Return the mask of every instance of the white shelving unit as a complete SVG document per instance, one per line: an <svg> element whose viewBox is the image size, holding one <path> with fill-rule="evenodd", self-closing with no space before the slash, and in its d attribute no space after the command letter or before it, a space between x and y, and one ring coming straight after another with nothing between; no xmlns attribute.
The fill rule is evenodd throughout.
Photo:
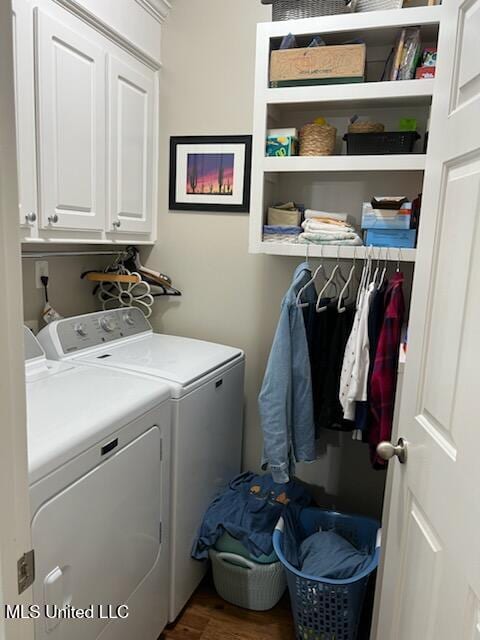
<svg viewBox="0 0 480 640"><path fill-rule="evenodd" d="M398 155L373 155L355 156L351 155L325 156L295 156L282 158L278 157L264 157L263 171L267 173L276 172L310 172L371 171L423 171L425 167L425 154L400 154Z"/></svg>
<svg viewBox="0 0 480 640"><path fill-rule="evenodd" d="M430 104L433 92L434 82L433 78L415 81L407 80L392 82L368 82L348 85L347 93L343 84L318 86L279 88L267 88L265 95L265 102L269 105L279 105L320 104L324 106L330 104L342 104L357 105L361 103L374 104L378 106L390 105L399 102L411 104Z"/></svg>
<svg viewBox="0 0 480 640"><path fill-rule="evenodd" d="M375 260L386 261L415 262L416 249L403 249L359 246L344 246L338 245L330 246L310 244L289 244L262 242L262 253L270 255L280 255L306 257L318 257L336 259L361 259L366 258L368 254Z"/></svg>
<svg viewBox="0 0 480 640"><path fill-rule="evenodd" d="M351 113L370 113L381 121L384 113L387 121L396 122L402 113L418 115L424 134L427 114L434 92L434 80L380 81L381 71L401 28L408 26L420 26L422 31L422 45L436 44L442 11L442 6L434 6L322 17L310 19L258 24L257 36L252 179L252 198L249 248L251 253L297 256L306 255L306 245L262 242L266 208L282 199L299 201L310 207L330 210L336 184L340 184L342 207L336 210L346 211L360 220L362 201L357 199L363 180L365 194L393 193L391 185L399 184L399 190L410 188L409 196L415 196L422 184L426 156L421 153L392 155L373 155L357 156L340 154L331 156L278 158L265 156L266 130L271 127L294 126L310 121L315 114L324 115L337 126L339 139ZM269 54L289 32L305 42L314 35L321 34L327 44L361 37L367 43L367 74L372 81L360 83L281 88L269 88ZM367 247L324 247L309 244L309 256L360 258L367 254ZM375 257L414 262L416 249L375 249ZM330 209L320 200L327 189ZM352 200L348 212L344 202L350 192ZM308 186L311 182L311 200L307 200Z"/></svg>

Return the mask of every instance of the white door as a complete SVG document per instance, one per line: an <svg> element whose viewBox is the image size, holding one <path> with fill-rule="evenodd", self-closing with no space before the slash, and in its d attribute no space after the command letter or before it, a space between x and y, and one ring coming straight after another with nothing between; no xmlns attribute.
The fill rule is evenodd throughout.
<svg viewBox="0 0 480 640"><path fill-rule="evenodd" d="M75 32L40 9L36 9L36 41L38 132L40 187L41 227L45 229L67 229L100 230L104 229L105 211L105 84L105 53L93 40L95 33L79 21Z"/></svg>
<svg viewBox="0 0 480 640"><path fill-rule="evenodd" d="M435 94L433 103L420 236L410 323L408 353L398 434L408 440L408 458L404 465L393 459L390 464L393 482L377 633L373 636L379 640L478 640L480 635L480 466L478 458L479 422L478 418L480 343L480 58L477 51L480 28L480 0L448 0L443 3Z"/></svg>
<svg viewBox="0 0 480 640"><path fill-rule="evenodd" d="M152 229L154 201L154 148L156 127L154 121L155 93L154 95L155 80L154 73L146 68L144 73L138 72L116 57L109 56L109 183L110 187L109 210L109 230L116 233L150 233Z"/></svg>
<svg viewBox="0 0 480 640"><path fill-rule="evenodd" d="M33 636L33 625L27 620L5 620L3 603L25 603L31 600L31 588L19 596L17 584L17 561L24 552L31 549L30 530L30 512L28 490L24 369L23 353L22 306L22 288L17 209L18 205L16 155L12 37L12 8L10 2L0 2L0 238L0 271L3 276L3 294L0 298L0 315L2 319L2 329L0 333L0 358L2 370L0 376L0 600L2 604L2 614L0 618L0 639L5 640L30 640Z"/></svg>
<svg viewBox="0 0 480 640"><path fill-rule="evenodd" d="M13 0L12 5L14 66L15 83L16 125L20 224L28 228L35 228L38 220L36 170L35 117L33 54L33 15L31 6L24 0Z"/></svg>

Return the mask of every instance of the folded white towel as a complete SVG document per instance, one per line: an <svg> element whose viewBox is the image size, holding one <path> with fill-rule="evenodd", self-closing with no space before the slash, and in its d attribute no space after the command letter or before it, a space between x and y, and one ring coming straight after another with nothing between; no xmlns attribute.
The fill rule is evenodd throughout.
<svg viewBox="0 0 480 640"><path fill-rule="evenodd" d="M303 222L302 226L305 230L306 228L317 229L330 229L337 230L354 228L345 222L323 219L325 218L315 218L313 219L308 219Z"/></svg>
<svg viewBox="0 0 480 640"><path fill-rule="evenodd" d="M353 227L346 225L333 225L321 223L313 223L310 221L305 221L302 225L304 231L308 232L317 233L323 232L326 233L343 233L350 232L354 231Z"/></svg>
<svg viewBox="0 0 480 640"><path fill-rule="evenodd" d="M346 213L337 213L325 211L306 209L304 215L305 219L322 217L336 219L340 221L346 222L351 220L351 216Z"/></svg>
<svg viewBox="0 0 480 640"><path fill-rule="evenodd" d="M352 226L342 222L338 224L322 222L320 220L312 219L303 221L302 226L306 233L321 234L328 236L333 236L341 238L347 234L348 236L357 235L356 229Z"/></svg>

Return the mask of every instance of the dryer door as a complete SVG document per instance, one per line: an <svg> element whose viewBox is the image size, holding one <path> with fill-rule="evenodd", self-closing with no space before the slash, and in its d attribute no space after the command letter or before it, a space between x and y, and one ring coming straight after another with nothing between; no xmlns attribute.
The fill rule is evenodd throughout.
<svg viewBox="0 0 480 640"><path fill-rule="evenodd" d="M109 610L114 615L117 606L128 603L128 599L156 564L159 553L161 441L159 427L152 428L115 454L115 440L102 449L108 459L40 507L33 519L32 534L36 558L36 578L34 588L34 601L42 607L49 605L48 612L53 615L65 607L86 608L93 604L92 619L48 619L43 616L36 621L35 640L95 640L110 621L98 614L108 616ZM130 619L124 625L129 628L136 611L130 611ZM122 626L119 622L117 637L123 638Z"/></svg>

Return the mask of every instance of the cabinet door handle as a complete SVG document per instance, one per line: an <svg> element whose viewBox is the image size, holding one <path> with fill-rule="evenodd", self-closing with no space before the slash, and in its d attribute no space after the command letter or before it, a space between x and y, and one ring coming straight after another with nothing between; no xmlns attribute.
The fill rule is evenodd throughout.
<svg viewBox="0 0 480 640"><path fill-rule="evenodd" d="M112 226L116 229L117 229L121 227L121 221L119 220L115 220L117 221L113 221Z"/></svg>
<svg viewBox="0 0 480 640"><path fill-rule="evenodd" d="M32 224L37 220L37 217L35 212L31 212L27 214L26 213L25 218L27 223Z"/></svg>
<svg viewBox="0 0 480 640"><path fill-rule="evenodd" d="M53 214L55 215L48 216L48 220L50 224L54 224L58 222L59 219L57 214Z"/></svg>

